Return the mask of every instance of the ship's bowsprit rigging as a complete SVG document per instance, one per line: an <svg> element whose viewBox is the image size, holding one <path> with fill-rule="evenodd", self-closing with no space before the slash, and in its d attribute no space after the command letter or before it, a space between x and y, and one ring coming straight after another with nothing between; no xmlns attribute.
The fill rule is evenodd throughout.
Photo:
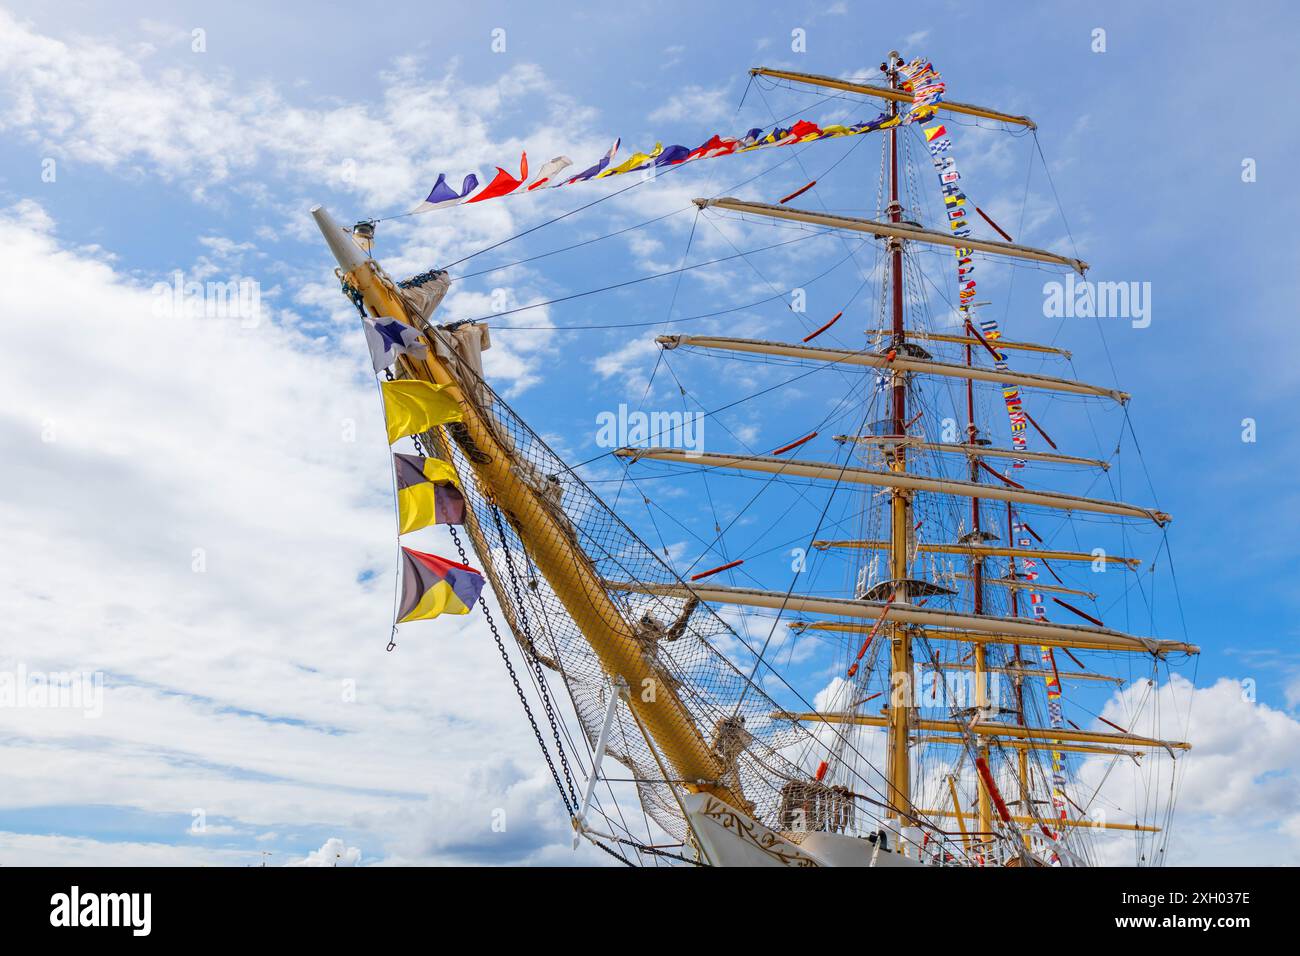
<svg viewBox="0 0 1300 956"><path fill-rule="evenodd" d="M1167 638L1109 625L1134 594L1148 598L1146 553L1163 550L1169 514L1119 494L1120 452L1069 447L1104 415L1127 415L1128 393L1060 372L1072 353L1054 341L1034 343L1008 311L1009 339L981 296L1009 293L1018 272L1088 270L1080 255L1033 247L975 208L972 184L957 166L978 123L1020 133L1037 129L1028 118L946 99L946 83L927 61L890 55L869 83L757 68L752 76L764 94L793 86L884 105L879 118L850 126L808 122L615 160L616 148L584 174L561 181L562 162L454 190L440 177L427 208L679 165L766 148L787 149L803 181L762 192L764 173L693 204L695 218L680 267L544 301L550 307L664 278L676 285L659 322L628 314L624 329L657 325L655 369L641 384L643 401L660 389L683 406L652 421L644 435L569 464L494 391L483 370L487 322L437 322L454 275L436 270L396 284L371 257L376 221L350 233L316 209L345 289L366 320L394 320L391 394L414 404L393 434L416 441L419 456L407 456L403 531L444 523L464 529L481 573L456 537L459 561L409 551L425 578L405 603L411 620L470 609L484 579L516 641L498 643L576 834L629 862L812 866L1063 866L1114 861L1117 836L1136 839L1140 860L1160 861L1184 743L1167 704L1180 685L1169 669L1198 650L1185 634ZM748 269L771 298L683 315L682 277L717 267ZM842 266L849 278L839 301L816 318L792 306L794 295ZM666 213L462 279L562 254L587 254L597 242L674 219ZM882 145L878 186L863 208L860 171L844 160L872 136ZM799 150L841 138L852 145L820 174L808 170ZM710 448L663 440L689 414L710 425ZM1145 805L1121 806L1115 775L1146 773ZM701 221L735 251L689 260ZM828 207L840 176L858 177L855 207ZM525 306L499 310L499 335L528 328ZM769 275L757 262L765 253L790 257ZM634 188L630 186L542 224L551 225ZM818 274L806 256L814 247L834 266ZM587 321L570 327L604 335L610 327ZM781 436L763 428L765 415L780 419Z"/></svg>

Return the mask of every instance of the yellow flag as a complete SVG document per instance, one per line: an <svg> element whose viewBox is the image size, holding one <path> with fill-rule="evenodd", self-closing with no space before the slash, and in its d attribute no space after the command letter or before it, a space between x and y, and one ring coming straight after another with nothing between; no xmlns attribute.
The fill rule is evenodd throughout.
<svg viewBox="0 0 1300 956"><path fill-rule="evenodd" d="M598 179L633 171L646 164L657 157L664 151L661 143L657 143L653 150L649 153L638 152L618 166L606 169L593 178Z"/></svg>
<svg viewBox="0 0 1300 956"><path fill-rule="evenodd" d="M463 413L457 401L444 391L450 385L439 385L418 380L404 380L382 382L388 440L391 445L401 437L423 432L436 425L463 420Z"/></svg>

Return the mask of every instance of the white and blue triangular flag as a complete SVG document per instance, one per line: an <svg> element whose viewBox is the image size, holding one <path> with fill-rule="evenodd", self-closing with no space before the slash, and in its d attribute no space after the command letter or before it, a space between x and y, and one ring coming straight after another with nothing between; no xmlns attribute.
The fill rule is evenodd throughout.
<svg viewBox="0 0 1300 956"><path fill-rule="evenodd" d="M363 317L365 335L372 358L372 362L376 373L393 365L398 355L407 354L417 358L425 358L428 354L428 346L421 342L418 330L395 319L386 317Z"/></svg>

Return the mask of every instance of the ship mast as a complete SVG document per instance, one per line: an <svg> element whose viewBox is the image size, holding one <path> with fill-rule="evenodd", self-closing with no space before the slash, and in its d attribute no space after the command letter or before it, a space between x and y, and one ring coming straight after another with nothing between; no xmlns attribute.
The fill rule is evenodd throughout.
<svg viewBox="0 0 1300 956"><path fill-rule="evenodd" d="M978 330L969 305L961 308L964 325L960 336L905 328L904 242L1066 267L1083 276L1089 264L1079 259L1017 243L953 235L905 220L900 195L898 140L904 108L912 101L897 51L881 64L887 88L758 67L751 74L879 97L887 101L886 152L889 199L881 219L868 219L729 197L693 200L699 208L867 234L886 240L889 283L889 345L882 349L851 349L710 335L665 334L655 340L664 349L690 348L708 354L736 353L873 369L890 376L888 406L876 424L859 435L835 437L882 448L883 468L855 467L774 455L726 454L640 446L616 449L616 457L847 484L865 484L889 490L890 529L887 540L813 541L813 548L852 548L888 552L889 577L850 600L710 584L606 581L611 590L827 617L837 620L795 622L792 629L868 634L863 651L877 633L889 641L890 701L882 715L864 713L860 702L843 711L772 712L773 720L881 728L886 738L885 815L899 831L931 816L958 818L963 835L988 847L1000 837L994 814L1008 823L1044 823L1035 810L1029 754L1045 750L1129 756L1143 748L1175 753L1190 744L1135 735L1112 724L1117 732L1030 726L1025 710L1025 681L1046 667L1028 667L1021 645L1148 654L1159 660L1172 653L1199 653L1193 644L1127 635L1088 617L1092 628L1020 618L1015 558L1096 560L1088 553L1022 548L1015 545L1013 504L1147 520L1164 527L1171 516L1157 509L1110 499L1095 499L1026 486L1005 478L1000 482L980 481L985 457L1050 462L1106 470L1109 462L1058 453L993 447L976 424L974 382L983 382L1128 402L1128 393L1077 381L977 364L978 347L999 355ZM909 573L909 543L916 515L912 503L915 492L971 498L970 529L957 540L920 543L916 550L967 556L974 586L972 611L942 610L915 599L953 592ZM913 742L972 748L980 773L976 780L979 833L970 833L952 779L953 811L920 808L913 793L910 747ZM954 711L947 719L928 719L915 711L913 640L921 636L971 647L971 657L948 666L975 672L973 712ZM907 382L912 374L962 379L966 388L967 434L963 439L935 443L908 436ZM1010 817L997 792L990 759L994 740L999 754L1018 750L1019 815ZM967 455L970 471L963 481L909 469L908 450ZM1014 675L1015 723L994 719L989 674ZM1006 502L1009 542L1000 547L981 510L983 501ZM1029 119L942 100L934 109L990 117L1011 125L1034 128ZM938 361L909 339L964 344L964 361ZM988 611L988 586L1008 587L1011 616ZM998 340L998 347L1069 356L1056 346ZM1010 558L1008 576L989 578L987 560L994 556ZM1135 559L1106 555L1107 560L1136 570ZM1138 825L1107 822L1100 829L1148 829ZM1058 828L1065 832L1084 823L1065 820ZM1007 646L990 656L989 643ZM1086 671L1070 679L1101 677ZM1012 827L1017 840L1031 838Z"/></svg>
<svg viewBox="0 0 1300 956"><path fill-rule="evenodd" d="M910 821L912 810L910 780L909 717L913 699L913 665L910 630L904 623L893 623L891 627L891 689L887 735L887 765L889 816L902 822ZM896 603L908 604L907 541L911 518L911 493L909 489L894 486L891 496L890 575ZM892 350L902 353L905 340L902 237L893 236L888 239L891 277ZM905 436L906 412L906 372L896 368L892 373L892 434L898 437L890 465L891 472L903 473L907 471ZM902 221L898 171L898 125L888 129L889 171L889 220L896 224ZM890 90L900 91L899 71L902 61L897 51L891 51L884 66ZM899 100L892 98L889 102L890 117L898 117Z"/></svg>
<svg viewBox="0 0 1300 956"><path fill-rule="evenodd" d="M973 646L975 706L982 719L988 706L989 681L986 645L977 643ZM973 583L973 608L976 615L984 614L984 558L977 553L971 556L971 579ZM982 835L992 832L992 800L987 788L977 774L978 812L979 831ZM972 448L978 445L978 428L975 422L973 380L966 379L966 397L968 417L967 432L968 443ZM971 497L971 543L978 545L983 543L981 523L981 500L977 497ZM969 462L969 481L978 483L980 476L979 460L972 455ZM988 762L989 748L986 739L976 736L977 755ZM968 307L962 308L967 336L974 335ZM965 362L968 367L973 367L972 343L968 341L964 346Z"/></svg>

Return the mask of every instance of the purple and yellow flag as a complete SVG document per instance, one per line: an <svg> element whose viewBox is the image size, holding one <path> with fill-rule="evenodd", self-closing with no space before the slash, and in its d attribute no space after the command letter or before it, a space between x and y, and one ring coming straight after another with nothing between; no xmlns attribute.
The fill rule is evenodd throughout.
<svg viewBox="0 0 1300 956"><path fill-rule="evenodd" d="M467 615L482 591L484 579L480 572L466 565L403 547L403 590L398 615L398 623L434 618L444 613Z"/></svg>
<svg viewBox="0 0 1300 956"><path fill-rule="evenodd" d="M393 453L400 523L399 533L404 534L436 524L460 525L464 523L466 502L459 488L456 472L450 463L441 459Z"/></svg>

